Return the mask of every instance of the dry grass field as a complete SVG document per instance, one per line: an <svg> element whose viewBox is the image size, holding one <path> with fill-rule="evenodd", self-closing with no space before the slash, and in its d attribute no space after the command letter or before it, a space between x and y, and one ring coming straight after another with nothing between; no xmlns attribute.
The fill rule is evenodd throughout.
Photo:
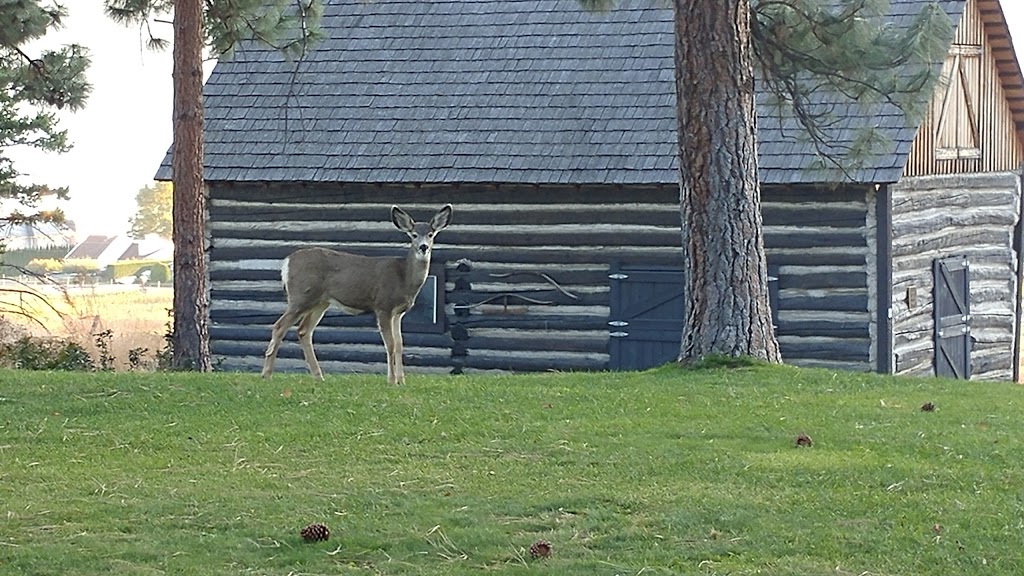
<svg viewBox="0 0 1024 576"><path fill-rule="evenodd" d="M29 286L7 283L0 286L0 308L3 319L13 324L15 336L26 333L35 336L46 336L70 339L82 345L96 358L98 354L95 335L108 330L112 333L110 352L117 360L117 369L127 368L128 351L137 348L149 349L145 356L147 364L152 364L154 353L164 346L164 337L170 317L168 311L172 305L172 289L167 287L149 287L113 285L75 286L64 287L35 285ZM24 310L25 314L13 313L14 310Z"/></svg>

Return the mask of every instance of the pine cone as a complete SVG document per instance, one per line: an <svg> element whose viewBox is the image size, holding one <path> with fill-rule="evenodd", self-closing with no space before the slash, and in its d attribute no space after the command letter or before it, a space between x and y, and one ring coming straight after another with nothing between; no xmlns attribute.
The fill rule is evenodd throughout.
<svg viewBox="0 0 1024 576"><path fill-rule="evenodd" d="M551 544L545 540L538 540L529 546L529 553L532 558L546 558L550 556L552 552Z"/></svg>
<svg viewBox="0 0 1024 576"><path fill-rule="evenodd" d="M935 409L935 405L931 402L927 402L921 406L921 411L930 412L934 411Z"/></svg>
<svg viewBox="0 0 1024 576"><path fill-rule="evenodd" d="M801 433L796 437L795 441L796 447L810 447L812 444L812 440L808 435Z"/></svg>
<svg viewBox="0 0 1024 576"><path fill-rule="evenodd" d="M328 540L330 532L327 526L321 523L314 523L305 527L300 530L300 534L303 539L308 542L315 542Z"/></svg>

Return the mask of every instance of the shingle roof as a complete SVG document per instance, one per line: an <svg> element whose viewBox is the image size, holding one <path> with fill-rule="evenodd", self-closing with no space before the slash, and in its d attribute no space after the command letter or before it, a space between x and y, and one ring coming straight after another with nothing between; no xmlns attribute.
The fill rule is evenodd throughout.
<svg viewBox="0 0 1024 576"><path fill-rule="evenodd" d="M671 183L677 181L671 10L654 0L627 0L614 10L598 13L581 10L577 0L472 0L450 1L396 0L325 0L324 39L302 62L288 61L274 50L255 43L241 45L232 59L219 62L206 85L206 180L213 181L615 183ZM767 98L758 98L761 181L770 183L822 181L813 151L791 119L779 123ZM916 131L893 107L839 106L836 141L852 138L858 128L874 122L890 146L865 162L852 176L860 182L896 182ZM901 26L929 0L894 0L893 19ZM939 0L955 22L965 0ZM168 159L157 178L169 178Z"/></svg>
<svg viewBox="0 0 1024 576"><path fill-rule="evenodd" d="M97 259L117 240L117 236L112 236L90 235L71 249L65 257L67 259Z"/></svg>

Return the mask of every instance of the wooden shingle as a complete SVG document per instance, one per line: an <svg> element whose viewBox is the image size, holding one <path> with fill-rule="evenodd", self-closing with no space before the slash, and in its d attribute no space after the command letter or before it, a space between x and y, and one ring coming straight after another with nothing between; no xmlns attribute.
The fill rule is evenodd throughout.
<svg viewBox="0 0 1024 576"><path fill-rule="evenodd" d="M647 0L629 0L610 12L584 12L575 0L475 0L423 2L419 0L328 0L322 24L326 38L302 61L293 61L254 41L240 45L231 59L219 62L206 85L206 179L210 181L374 182L643 183L669 183L677 181L673 63L672 11ZM828 139L840 150L864 128L873 125L886 143L846 175L856 182L897 182L917 129L893 105L860 106L841 101L832 103L837 122ZM763 183L809 183L836 180L835 170L820 170L820 160L798 124L783 112L781 119L769 95L758 94L760 176ZM893 0L891 23L906 27L928 0ZM964 5L963 0L937 2L956 24ZM1021 72L1003 58L1010 87ZM169 179L169 161L165 160L157 178ZM1020 99L1019 121L1024 120L1024 97Z"/></svg>

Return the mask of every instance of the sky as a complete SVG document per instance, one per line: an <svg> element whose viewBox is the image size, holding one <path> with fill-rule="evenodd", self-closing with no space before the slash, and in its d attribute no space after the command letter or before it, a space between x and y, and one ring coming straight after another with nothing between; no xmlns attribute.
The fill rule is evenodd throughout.
<svg viewBox="0 0 1024 576"><path fill-rule="evenodd" d="M61 126L67 130L74 149L62 155L19 149L9 151L26 182L69 187L71 199L60 205L75 223L81 239L87 234L115 235L127 231L129 218L135 214L135 195L140 188L149 185L172 140L171 51L153 52L145 47L146 34L137 27L126 27L112 22L102 13L102 0L74 0L65 3L70 13L63 30L48 35L39 45L81 44L89 49L92 59L89 77L93 90L86 107L75 113L62 113ZM1019 58L1024 58L1024 0L1001 0ZM154 23L153 30L157 36L171 39L170 23Z"/></svg>

